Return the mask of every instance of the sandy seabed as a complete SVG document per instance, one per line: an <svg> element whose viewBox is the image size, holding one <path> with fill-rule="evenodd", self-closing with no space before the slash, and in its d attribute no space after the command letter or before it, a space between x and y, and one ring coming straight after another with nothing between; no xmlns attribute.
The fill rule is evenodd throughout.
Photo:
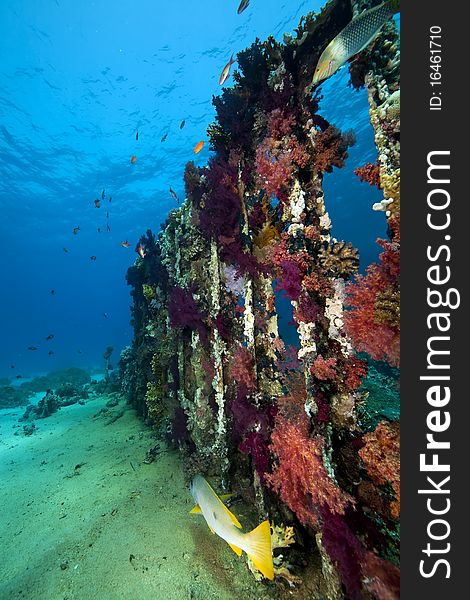
<svg viewBox="0 0 470 600"><path fill-rule="evenodd" d="M102 414L98 414L110 397L101 395L83 404L64 407L49 418L36 421L37 432L25 437L18 419L25 409L0 410L0 599L63 600L119 599L146 600L211 600L262 600L273 597L263 585L255 582L243 559L237 557L223 541L211 534L201 516L188 514L193 502L184 480L180 455L160 443L162 451L152 464L143 464L147 450L159 443L151 432L121 398L119 405ZM123 416L112 422L112 417L121 412Z"/></svg>

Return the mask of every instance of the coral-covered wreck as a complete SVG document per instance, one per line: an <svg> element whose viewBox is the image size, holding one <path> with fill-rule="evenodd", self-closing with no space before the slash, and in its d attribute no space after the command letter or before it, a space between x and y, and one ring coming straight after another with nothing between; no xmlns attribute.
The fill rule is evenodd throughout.
<svg viewBox="0 0 470 600"><path fill-rule="evenodd" d="M357 174L383 190L384 199L377 207L388 218L390 239L380 241L383 248L379 263L369 266L366 275L351 280L358 268L358 253L350 244L334 239L322 188L323 173L343 166L354 135L341 132L318 113L318 95L310 84L320 52L357 12L374 3L339 0L330 2L320 14L303 17L298 29L281 44L270 38L239 53L234 86L213 99L218 117L208 129L213 156L203 169L189 162L184 175L186 199L179 209L172 211L157 237L150 230L139 242L146 250L128 271L127 280L132 287L134 342L121 356L121 377L130 402L184 451L188 477L199 472L220 486L236 491L259 512L253 519L268 517L272 523L275 570L274 596L393 599L398 597L399 423L383 421L365 431L358 420L358 407L366 402L360 386L368 372L364 352L397 368L399 361L399 128L399 52L396 25L390 20L376 40L350 63L351 85L367 91L378 152L377 164L367 166ZM280 293L290 300L301 347L286 347L279 334L276 298Z"/></svg>

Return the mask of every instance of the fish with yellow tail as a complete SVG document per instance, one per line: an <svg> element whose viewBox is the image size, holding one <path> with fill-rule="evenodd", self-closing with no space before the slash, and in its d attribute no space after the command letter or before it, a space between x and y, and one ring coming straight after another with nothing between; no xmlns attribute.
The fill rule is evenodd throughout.
<svg viewBox="0 0 470 600"><path fill-rule="evenodd" d="M200 475L196 475L191 482L191 493L197 505L189 512L194 513L202 513L211 531L226 541L235 553L239 556L245 551L257 569L268 579L274 580L274 571L272 554L270 524L267 519L250 532L246 533L239 531L242 527L235 515L228 509L206 480Z"/></svg>
<svg viewBox="0 0 470 600"><path fill-rule="evenodd" d="M352 57L363 50L377 37L382 27L395 13L399 12L399 0L387 0L379 5L365 11L353 18L347 26L330 42L321 55L314 74L313 81L313 86L330 77Z"/></svg>

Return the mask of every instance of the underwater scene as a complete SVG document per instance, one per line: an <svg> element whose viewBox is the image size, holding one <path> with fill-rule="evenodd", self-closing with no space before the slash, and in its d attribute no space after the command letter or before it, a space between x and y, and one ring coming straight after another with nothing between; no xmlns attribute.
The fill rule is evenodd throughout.
<svg viewBox="0 0 470 600"><path fill-rule="evenodd" d="M119 599L216 600L394 600L399 598L400 494L400 9L398 0L216 0L126 3L107 0L18 0L0 4L0 241L1 245L0 448L0 599L56 600Z"/></svg>

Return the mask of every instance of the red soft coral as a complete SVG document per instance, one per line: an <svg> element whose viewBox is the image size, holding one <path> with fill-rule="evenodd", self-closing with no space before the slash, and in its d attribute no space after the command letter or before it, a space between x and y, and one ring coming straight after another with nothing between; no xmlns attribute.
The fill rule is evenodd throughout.
<svg viewBox="0 0 470 600"><path fill-rule="evenodd" d="M353 391L358 389L362 383L363 379L367 376L368 370L367 362L354 356L352 356L342 361L341 369L343 385L349 390Z"/></svg>
<svg viewBox="0 0 470 600"><path fill-rule="evenodd" d="M387 324L376 322L375 317L375 304L378 294L383 288L383 280L377 265L372 265L368 269L366 277L358 275L355 283L347 286L346 291L348 296L347 303L352 309L344 313L344 319L345 329L357 350L368 353L375 360L384 360L393 366L399 366L400 339L399 332L391 328Z"/></svg>
<svg viewBox="0 0 470 600"><path fill-rule="evenodd" d="M359 454L364 463L368 473L374 483L381 486L389 481L395 494L396 500L392 501L390 505L390 513L393 519L399 519L400 509L400 436L399 423L390 423L383 421L377 427L375 431L368 433L363 436L365 446L359 450Z"/></svg>
<svg viewBox="0 0 470 600"><path fill-rule="evenodd" d="M321 507L326 506L333 513L343 514L348 504L352 499L335 484L328 474L323 463L323 455L324 439L320 436L311 438L304 432L278 414L272 436L271 451L277 456L278 462L274 469L272 474L268 474L266 478L270 486L279 494L283 501L297 516L303 524L318 528L318 514Z"/></svg>
<svg viewBox="0 0 470 600"><path fill-rule="evenodd" d="M344 314L345 329L357 350L367 352L374 360L384 360L393 366L399 366L400 348L399 299L400 251L399 223L397 218L390 221L393 236L391 241L383 240L377 240L384 250L379 257L381 263L375 263L369 266L365 276L357 275L356 282L348 285L346 289L348 310Z"/></svg>
<svg viewBox="0 0 470 600"><path fill-rule="evenodd" d="M340 130L335 127L330 125L324 131L316 133L314 140L314 163L318 170L324 172L331 172L334 166L340 168L344 166L344 162L348 155L347 149L355 143L355 137L352 131L342 134Z"/></svg>
<svg viewBox="0 0 470 600"><path fill-rule="evenodd" d="M378 164L366 163L364 166L356 168L354 172L358 177L361 182L366 182L370 185L380 187L380 168Z"/></svg>
<svg viewBox="0 0 470 600"><path fill-rule="evenodd" d="M235 347L234 354L229 366L230 377L239 385L243 386L249 393L256 389L256 383L253 358L249 350L245 347L238 344Z"/></svg>
<svg viewBox="0 0 470 600"><path fill-rule="evenodd" d="M323 356L317 356L311 368L312 373L317 379L322 381L335 380L337 376L337 373L335 368L337 363L336 358L333 357L325 359Z"/></svg>

